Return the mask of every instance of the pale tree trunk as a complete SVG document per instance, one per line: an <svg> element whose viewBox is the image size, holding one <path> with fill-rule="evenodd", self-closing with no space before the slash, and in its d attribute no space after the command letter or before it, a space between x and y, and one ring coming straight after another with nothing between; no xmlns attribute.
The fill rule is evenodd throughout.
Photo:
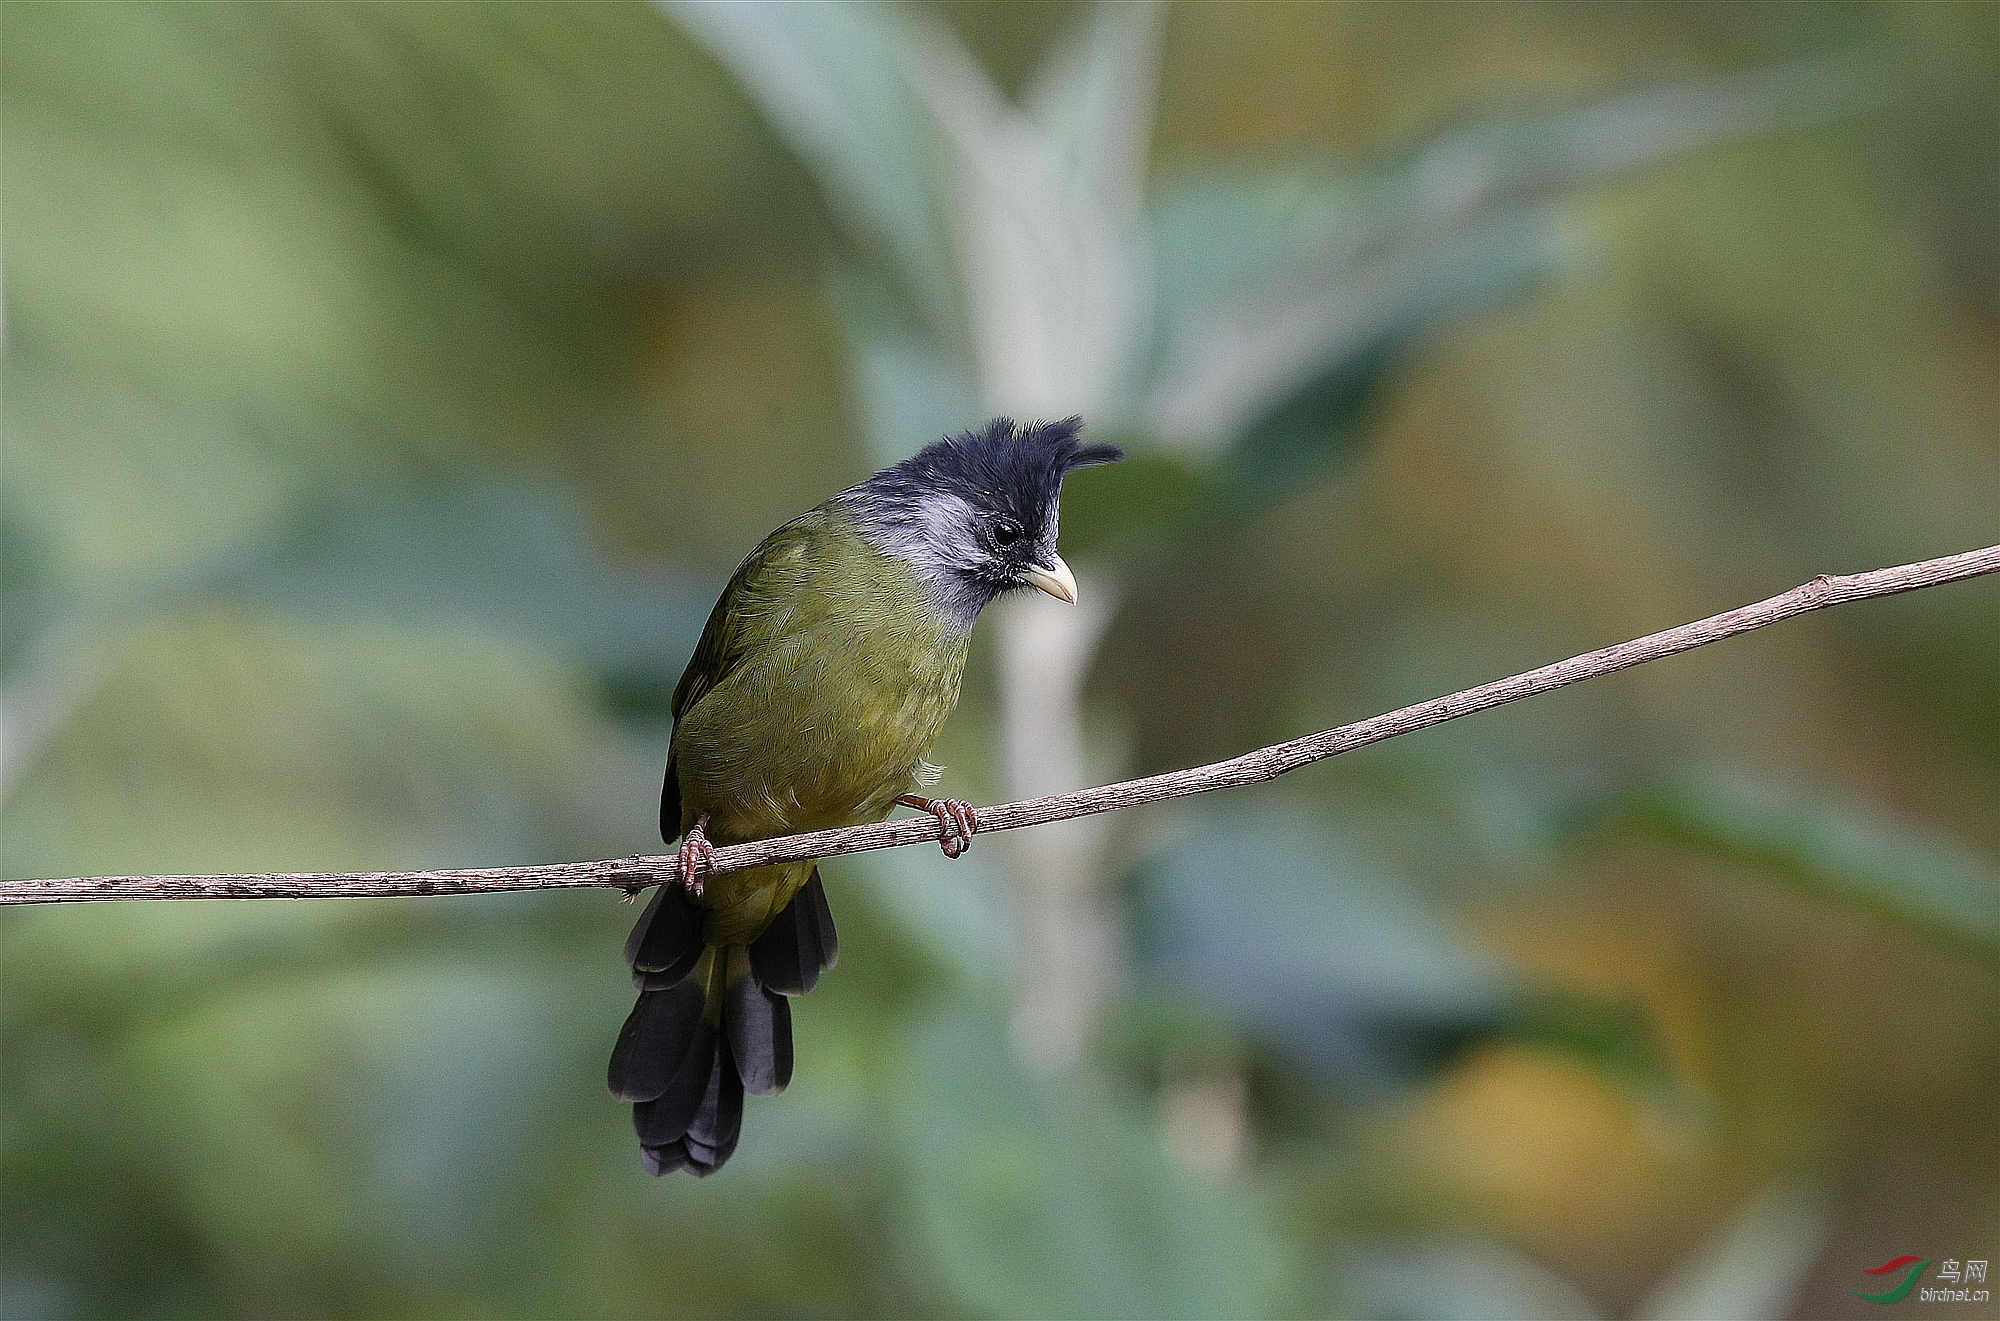
<svg viewBox="0 0 2000 1321"><path fill-rule="evenodd" d="M1018 1045L1027 1057L1052 1071L1072 1067L1081 1060L1096 1008L1121 971L1123 956L1116 918L1105 894L1107 820L1090 815L1021 834L1011 841L1016 858L1007 880L1015 927L1017 981L1013 1025ZM1089 782L1082 727L1082 689L1100 640L1116 609L1111 583L1092 580L1074 609L1025 609L1009 614L997 637L1006 788L1019 797Z"/></svg>

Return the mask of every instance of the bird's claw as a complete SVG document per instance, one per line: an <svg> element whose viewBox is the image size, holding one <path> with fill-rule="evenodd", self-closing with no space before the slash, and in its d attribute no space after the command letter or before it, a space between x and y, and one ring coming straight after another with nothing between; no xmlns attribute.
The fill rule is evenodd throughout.
<svg viewBox="0 0 2000 1321"><path fill-rule="evenodd" d="M977 813L967 801L952 799L930 799L909 795L898 798L899 803L931 814L938 820L941 828L939 843L941 849L948 858L956 859L969 849L973 834L978 830Z"/></svg>
<svg viewBox="0 0 2000 1321"><path fill-rule="evenodd" d="M708 818L705 813L683 836L678 852L679 880L693 898L700 898L704 890L704 875L715 867L715 850L706 837L704 827Z"/></svg>

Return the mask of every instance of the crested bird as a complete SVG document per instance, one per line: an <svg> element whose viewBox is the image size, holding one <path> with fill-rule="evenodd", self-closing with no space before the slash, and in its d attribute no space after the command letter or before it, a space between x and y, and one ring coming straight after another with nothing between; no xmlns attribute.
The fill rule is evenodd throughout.
<svg viewBox="0 0 2000 1321"><path fill-rule="evenodd" d="M745 1095L780 1093L794 1071L789 998L808 992L837 957L837 934L815 861L710 875L714 846L881 820L898 803L936 815L946 856L960 856L978 826L966 802L921 795L939 773L922 759L957 703L971 630L985 605L1012 589L1035 588L1073 605L1077 583L1056 549L1060 492L1069 471L1122 458L1116 446L1082 443L1080 418L1022 427L1008 418L934 442L771 532L740 564L718 600L674 693L660 820L663 838L679 842L680 880L659 886L624 948L639 994L614 1046L607 1077L613 1096L631 1103L645 1167L657 1175L683 1169L703 1177L722 1167L738 1145Z"/></svg>

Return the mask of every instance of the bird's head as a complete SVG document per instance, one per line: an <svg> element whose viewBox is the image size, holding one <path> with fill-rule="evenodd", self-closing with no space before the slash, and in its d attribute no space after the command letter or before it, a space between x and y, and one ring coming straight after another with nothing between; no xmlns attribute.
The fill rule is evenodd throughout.
<svg viewBox="0 0 2000 1321"><path fill-rule="evenodd" d="M843 493L840 500L852 511L864 536L882 553L904 561L925 581L938 605L968 625L993 598L1017 587L1034 587L1074 604L1077 584L1056 548L1061 485L1069 470L1122 459L1118 447L1080 442L1081 418L1022 427L1003 416L982 429L944 438Z"/></svg>

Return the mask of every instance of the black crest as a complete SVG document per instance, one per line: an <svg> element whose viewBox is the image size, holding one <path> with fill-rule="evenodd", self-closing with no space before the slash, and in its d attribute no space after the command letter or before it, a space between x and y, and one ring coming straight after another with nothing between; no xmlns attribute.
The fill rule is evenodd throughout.
<svg viewBox="0 0 2000 1321"><path fill-rule="evenodd" d="M863 535L883 554L907 562L927 585L934 605L951 619L968 628L986 604L1004 592L1032 584L1036 572L1060 559L1056 552L1059 497L1065 475L1075 468L1111 462L1123 456L1116 446L1082 444L1079 417L1025 428L1002 416L981 429L943 438L836 497L853 515Z"/></svg>
<svg viewBox="0 0 2000 1321"><path fill-rule="evenodd" d="M1024 428L1008 417L997 417L983 428L942 438L878 475L871 483L910 490L943 490L958 494L981 508L1014 508L1031 518L1056 502L1064 475L1073 469L1118 461L1124 454L1117 446L1081 442L1082 418L1074 416L1053 422L1037 422Z"/></svg>

